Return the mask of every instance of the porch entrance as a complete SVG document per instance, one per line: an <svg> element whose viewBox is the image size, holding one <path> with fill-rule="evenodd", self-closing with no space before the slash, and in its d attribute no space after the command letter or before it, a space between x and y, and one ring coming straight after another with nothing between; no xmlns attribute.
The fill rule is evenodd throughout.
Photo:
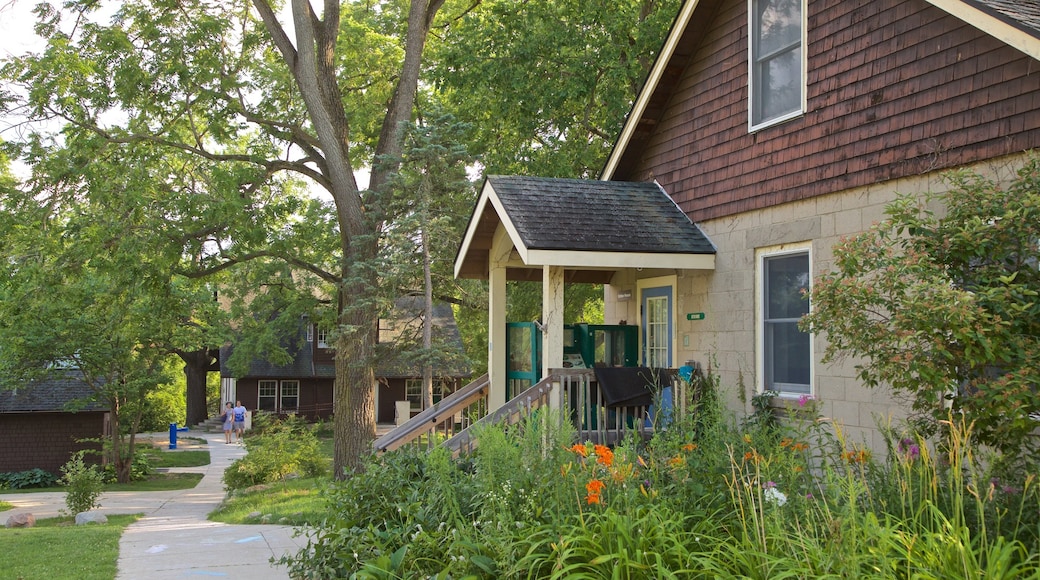
<svg viewBox="0 0 1040 580"><path fill-rule="evenodd" d="M671 368L673 347L672 341L673 331L673 286L660 286L642 289L641 318L641 328L643 336L643 358L645 366L658 369Z"/></svg>
<svg viewBox="0 0 1040 580"><path fill-rule="evenodd" d="M638 327L631 325L594 325L581 323L564 325L563 336L563 368L586 369L600 367L638 367ZM542 379L541 353L542 349L542 332L535 322L515 322L507 323L506 400L510 400Z"/></svg>

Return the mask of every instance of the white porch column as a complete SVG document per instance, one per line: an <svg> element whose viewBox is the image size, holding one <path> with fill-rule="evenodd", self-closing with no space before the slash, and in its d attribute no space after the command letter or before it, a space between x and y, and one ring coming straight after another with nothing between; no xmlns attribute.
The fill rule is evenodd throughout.
<svg viewBox="0 0 1040 580"><path fill-rule="evenodd" d="M543 321L542 377L549 377L549 369L563 367L564 285L564 268L559 266L543 266L543 303L542 307ZM551 397L551 406L555 407L558 402L557 397Z"/></svg>
<svg viewBox="0 0 1040 580"><path fill-rule="evenodd" d="M219 408L222 413L224 408L226 402L232 402L233 405L237 398L237 379L230 377L221 377L221 398Z"/></svg>
<svg viewBox="0 0 1040 580"><path fill-rule="evenodd" d="M490 384L488 403L488 413L493 412L506 403L506 302L506 267L493 264L489 271L489 331L488 354L488 369Z"/></svg>

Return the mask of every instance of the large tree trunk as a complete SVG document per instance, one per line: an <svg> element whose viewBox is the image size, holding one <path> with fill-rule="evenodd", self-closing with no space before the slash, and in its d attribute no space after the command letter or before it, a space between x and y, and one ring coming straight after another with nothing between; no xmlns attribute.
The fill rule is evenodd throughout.
<svg viewBox="0 0 1040 580"><path fill-rule="evenodd" d="M186 379L186 426L193 426L205 421L209 416L207 400L207 375L214 362L209 349L203 349L193 352L179 353L180 358L185 362L184 370Z"/></svg>
<svg viewBox="0 0 1040 580"><path fill-rule="evenodd" d="M341 312L341 328L354 329L340 333L337 338L335 364L336 368L334 413L335 419L334 442L334 474L337 479L347 478L360 470L366 457L371 453L371 442L375 437L376 430L375 415L375 382L372 359L378 328L378 316L372 309L347 306Z"/></svg>

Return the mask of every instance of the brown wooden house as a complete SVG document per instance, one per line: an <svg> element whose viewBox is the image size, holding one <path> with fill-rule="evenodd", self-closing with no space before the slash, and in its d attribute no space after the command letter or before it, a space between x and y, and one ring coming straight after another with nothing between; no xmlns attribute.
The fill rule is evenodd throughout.
<svg viewBox="0 0 1040 580"><path fill-rule="evenodd" d="M262 359L252 360L246 374L236 378L226 364L231 352L231 346L221 349L222 402L240 400L247 409L263 411L280 415L297 414L313 420L329 418L333 413L335 367L333 346L325 329L312 324L304 324L298 336L286 341L285 347L293 358L291 363L282 365L274 364ZM378 363L376 369L376 423L394 423L397 419L398 402L406 402L410 414L421 410L422 369L405 354L416 347L423 314L422 297L406 296L396 300L392 315L380 320ZM434 402L454 391L471 372L464 358L461 339L450 304L436 303L433 310L434 341L441 346L440 351L450 353L434 370Z"/></svg>
<svg viewBox="0 0 1040 580"><path fill-rule="evenodd" d="M78 376L76 371L69 371L59 376L30 382L23 386L12 390L0 390L0 472L16 472L39 468L60 477L60 468L78 451L88 449L100 451L98 440L108 435L110 423L108 409L101 404L90 402L94 393ZM99 455L89 455L85 459L89 462L100 463ZM87 443L86 439L94 439L95 443Z"/></svg>
<svg viewBox="0 0 1040 580"><path fill-rule="evenodd" d="M611 196L611 182L655 183L674 201L675 211L693 221L715 249L692 263L673 253L610 247L584 231L630 232L622 218L640 215L638 205L594 209L552 249L527 229L520 209L502 201L498 177L488 178L456 258L456 276L487 278L490 283L491 344L504 344L504 280L541 277L544 285L544 367L562 368L562 281L595 275L605 280L605 323L638 323L644 365L675 367L689 361L712 365L726 387L731 406L740 411L739 385L749 392L778 391L782 399L819 398L824 414L843 424L850 437L883 448L876 417L900 417L905 410L886 393L861 386L851 364L822 365L822 339L799 331L796 321L810 307L807 301L778 309L777 294L809 287L814 277L831 268L833 246L840 238L862 232L883 218L884 206L898 195L942 190L944 170L965 167L998 179L1011 178L1028 151L1040 147L1040 0L688 0L683 6L598 181L575 187L572 180L512 178L538 190L546 213ZM492 351L488 357L492 410L504 401L505 359Z"/></svg>

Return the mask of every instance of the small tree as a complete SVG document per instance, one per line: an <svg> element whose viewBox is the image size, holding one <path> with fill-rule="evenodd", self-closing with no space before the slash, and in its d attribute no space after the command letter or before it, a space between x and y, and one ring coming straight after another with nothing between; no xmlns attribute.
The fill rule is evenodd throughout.
<svg viewBox="0 0 1040 580"><path fill-rule="evenodd" d="M804 329L827 333L824 363L848 354L865 359L856 366L859 379L869 386L890 385L894 392L910 399L915 419L934 431L952 411L975 423L976 440L1007 452L1028 453L1036 451L1035 429L1039 424L1028 416L1039 409L1036 390L1040 382L1040 275L1036 266L1040 236L1040 157L1033 154L1007 187L969 171L956 171L945 176L949 190L925 195L923 203L913 196L901 196L886 208L887 219L864 233L841 242L835 249L835 269L817 279L811 293L813 311L802 322Z"/></svg>

